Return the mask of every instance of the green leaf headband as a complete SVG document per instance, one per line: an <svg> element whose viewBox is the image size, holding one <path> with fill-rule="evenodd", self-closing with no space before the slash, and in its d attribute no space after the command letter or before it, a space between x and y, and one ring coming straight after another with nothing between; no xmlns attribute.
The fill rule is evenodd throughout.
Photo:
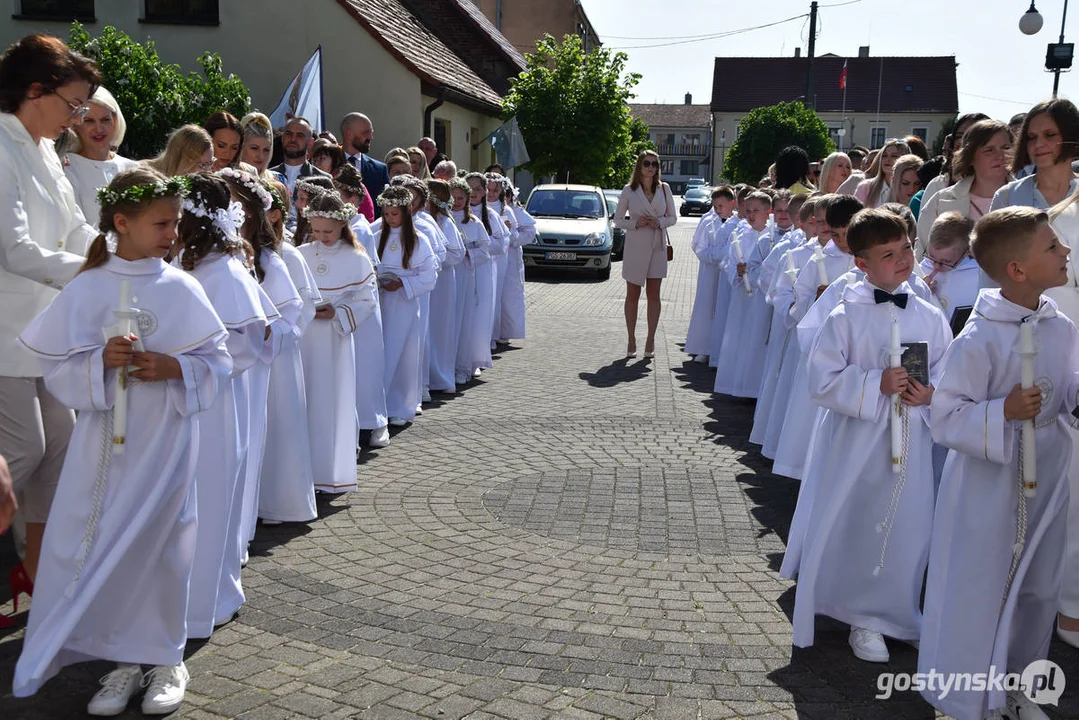
<svg viewBox="0 0 1079 720"><path fill-rule="evenodd" d="M407 188L399 185L395 186L391 185L384 190L382 194L378 197L378 203L379 207L410 207L414 200L413 193Z"/></svg>
<svg viewBox="0 0 1079 720"><path fill-rule="evenodd" d="M99 203L103 206L110 206L120 204L138 204L144 202L166 197L175 197L186 198L190 190L190 180L184 176L177 176L153 183L130 186L122 190L115 190L108 186L99 189L96 196Z"/></svg>
<svg viewBox="0 0 1079 720"><path fill-rule="evenodd" d="M461 177L454 177L448 183L451 190L456 188L465 192L466 193L470 193L470 187L465 179Z"/></svg>
<svg viewBox="0 0 1079 720"><path fill-rule="evenodd" d="M347 202L340 210L314 210L310 207L305 207L303 212L306 218L324 218L346 223L350 222L351 219L357 215L357 210L355 206Z"/></svg>

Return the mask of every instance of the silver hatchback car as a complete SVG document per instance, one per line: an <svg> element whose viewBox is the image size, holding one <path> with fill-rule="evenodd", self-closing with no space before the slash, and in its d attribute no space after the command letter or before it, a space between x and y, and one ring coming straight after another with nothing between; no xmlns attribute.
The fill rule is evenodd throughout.
<svg viewBox="0 0 1079 720"><path fill-rule="evenodd" d="M586 185L538 185L531 193L526 208L536 221L537 233L533 242L523 247L525 267L593 271L603 280L610 278L613 241L613 228L607 202L600 188Z"/></svg>

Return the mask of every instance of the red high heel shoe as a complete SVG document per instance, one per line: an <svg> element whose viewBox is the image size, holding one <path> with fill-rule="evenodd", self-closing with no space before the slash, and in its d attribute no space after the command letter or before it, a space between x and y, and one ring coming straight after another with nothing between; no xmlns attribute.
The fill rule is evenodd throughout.
<svg viewBox="0 0 1079 720"><path fill-rule="evenodd" d="M32 597L34 585L24 567L21 563L13 569L9 575L8 580L11 591L14 608L14 612L18 613L19 598L22 593ZM16 623L8 616L0 615L0 628L10 628Z"/></svg>

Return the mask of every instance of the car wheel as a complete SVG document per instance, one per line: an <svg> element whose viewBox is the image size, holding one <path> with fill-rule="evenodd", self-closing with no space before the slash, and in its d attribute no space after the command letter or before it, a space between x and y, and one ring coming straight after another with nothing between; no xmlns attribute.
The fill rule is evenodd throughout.
<svg viewBox="0 0 1079 720"><path fill-rule="evenodd" d="M599 279L602 281L606 281L610 279L611 275L611 267L609 266L600 270L599 270L597 274Z"/></svg>

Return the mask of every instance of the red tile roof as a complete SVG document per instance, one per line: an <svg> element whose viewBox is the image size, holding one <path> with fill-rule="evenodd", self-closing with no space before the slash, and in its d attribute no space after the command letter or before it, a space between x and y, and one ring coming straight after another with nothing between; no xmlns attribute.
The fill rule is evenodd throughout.
<svg viewBox="0 0 1079 720"><path fill-rule="evenodd" d="M709 128L711 114L709 105L703 104L639 104L631 103L629 107L632 116L641 120L646 124L653 127L692 128Z"/></svg>
<svg viewBox="0 0 1079 720"><path fill-rule="evenodd" d="M880 113L956 113L958 109L955 56L899 57L857 57L845 58L829 54L815 58L813 96L805 102L819 112L840 112L844 108L843 91L838 87L843 66L847 62L846 112L862 113L877 112L879 84ZM793 101L804 95L808 59L784 57L716 57L715 62L711 108L713 112L743 112L784 101Z"/></svg>
<svg viewBox="0 0 1079 720"><path fill-rule="evenodd" d="M502 34L488 19L472 0L448 0L459 8L461 12L465 15L484 33L489 36L492 42L498 46L508 59L518 66L520 70L524 70L526 66L525 58Z"/></svg>
<svg viewBox="0 0 1079 720"><path fill-rule="evenodd" d="M434 86L445 86L462 94L494 114L500 111L501 96L482 79L455 53L450 49L397 0L337 0L382 46L423 81Z"/></svg>

